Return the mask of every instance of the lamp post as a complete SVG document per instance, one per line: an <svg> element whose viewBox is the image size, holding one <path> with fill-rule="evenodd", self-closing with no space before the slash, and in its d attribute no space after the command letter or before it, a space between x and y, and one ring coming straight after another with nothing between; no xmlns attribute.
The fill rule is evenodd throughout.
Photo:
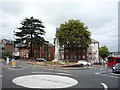
<svg viewBox="0 0 120 90"><path fill-rule="evenodd" d="M15 45L14 41L14 37L15 31L13 31L13 51L12 55L14 58L14 43Z"/></svg>

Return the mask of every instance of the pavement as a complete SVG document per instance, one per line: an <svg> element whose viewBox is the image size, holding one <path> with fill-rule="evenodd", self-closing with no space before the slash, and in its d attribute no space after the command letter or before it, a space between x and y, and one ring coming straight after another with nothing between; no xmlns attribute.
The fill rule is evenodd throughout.
<svg viewBox="0 0 120 90"><path fill-rule="evenodd" d="M17 61L18 64L17 65L22 67L18 68L15 68L7 67L6 63L3 60L3 64L2 83L2 88L32 88L32 87L41 89L46 88L51 88L50 85L51 86L55 86L53 88L59 88L59 87L56 86L62 85L66 83L67 84L63 87L60 88L72 88L75 89L79 88L84 89L84 88L87 89L92 88L104 90L104 89L108 90L109 89L118 90L120 83L119 84L120 75L112 73L112 72L111 68L104 66L92 66L87 69L79 69L78 67L75 69L76 68L68 69L54 68L50 67L40 66L27 64L27 61ZM70 82L68 79L77 81L75 85L72 84L72 86ZM40 83L37 85L41 87L34 86L36 87L30 85L33 84L35 84L36 86L36 83ZM63 81L59 81L63 79L59 79L64 77L65 78L67 78ZM20 81L25 83L19 83L17 82ZM47 78L43 78L47 76L49 77ZM27 84L28 85L26 85L24 84L29 83L29 85ZM40 76L38 77L33 77L35 76ZM55 77L61 77L59 78L55 79L57 78ZM34 83L32 82L34 78ZM67 87L66 85L71 85ZM32 76L32 80L31 82L31 78ZM42 77L42 78L39 77L43 76ZM50 79L51 77L52 79L52 80ZM23 86L23 84L25 85L25 86ZM18 81L16 80L18 79ZM26 78L27 77L29 78ZM26 81L23 81L24 80Z"/></svg>

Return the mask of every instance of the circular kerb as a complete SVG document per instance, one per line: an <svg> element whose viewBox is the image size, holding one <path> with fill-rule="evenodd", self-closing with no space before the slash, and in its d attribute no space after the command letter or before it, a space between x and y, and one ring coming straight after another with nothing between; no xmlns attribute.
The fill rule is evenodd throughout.
<svg viewBox="0 0 120 90"><path fill-rule="evenodd" d="M21 76L14 79L11 81L17 85L22 86L28 88L65 88L69 87L74 86L78 83L78 81L72 78L64 76L52 75L29 75L25 76Z"/></svg>

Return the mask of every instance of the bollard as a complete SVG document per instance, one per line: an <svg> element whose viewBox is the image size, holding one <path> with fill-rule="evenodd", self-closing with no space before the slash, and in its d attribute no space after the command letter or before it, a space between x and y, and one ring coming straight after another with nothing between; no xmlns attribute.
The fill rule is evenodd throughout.
<svg viewBox="0 0 120 90"><path fill-rule="evenodd" d="M6 57L6 64L9 65L9 57Z"/></svg>
<svg viewBox="0 0 120 90"><path fill-rule="evenodd" d="M10 60L12 61L12 67L16 67L16 60L14 59Z"/></svg>

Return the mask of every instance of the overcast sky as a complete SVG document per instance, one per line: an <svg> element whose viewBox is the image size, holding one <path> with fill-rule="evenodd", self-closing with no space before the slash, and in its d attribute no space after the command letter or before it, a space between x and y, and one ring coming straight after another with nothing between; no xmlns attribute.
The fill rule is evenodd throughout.
<svg viewBox="0 0 120 90"><path fill-rule="evenodd" d="M118 51L118 1L120 0L20 0L22 1L16 0L1 0L0 3L0 39L6 38L9 39L13 39L13 33L14 29L16 31L18 30L16 28L20 26L20 23L25 17L29 18L32 16L35 18L42 20L42 21L45 26L45 31L47 32L44 37L45 37L46 40L51 42L52 43L53 43L53 39L55 36L56 27L57 27L61 26L59 25L71 19L76 19L80 20L85 23L86 26L88 26L89 30L91 33L92 34L91 37L96 40L99 41L100 45L101 46L106 45L109 49L111 51Z"/></svg>

